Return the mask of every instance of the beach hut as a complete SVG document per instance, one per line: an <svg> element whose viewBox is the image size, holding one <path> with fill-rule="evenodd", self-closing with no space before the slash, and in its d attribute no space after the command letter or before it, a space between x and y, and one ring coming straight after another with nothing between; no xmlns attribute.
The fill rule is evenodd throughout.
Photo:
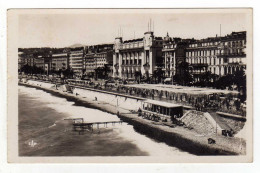
<svg viewBox="0 0 260 173"><path fill-rule="evenodd" d="M62 84L62 88L63 92L72 92L72 91L69 85L67 84L63 85Z"/></svg>
<svg viewBox="0 0 260 173"><path fill-rule="evenodd" d="M144 117L148 117L153 120L156 119L161 119L165 120L170 119L174 119L182 117L183 113L183 107L180 105L154 100L147 99L141 102L141 108L142 114Z"/></svg>

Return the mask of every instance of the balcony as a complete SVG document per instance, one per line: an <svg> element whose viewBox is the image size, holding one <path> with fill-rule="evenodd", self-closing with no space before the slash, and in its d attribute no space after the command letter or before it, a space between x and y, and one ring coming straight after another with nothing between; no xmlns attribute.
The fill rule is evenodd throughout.
<svg viewBox="0 0 260 173"><path fill-rule="evenodd" d="M117 69L119 68L119 64L117 63L113 66Z"/></svg>
<svg viewBox="0 0 260 173"><path fill-rule="evenodd" d="M143 66L146 72L147 71L150 69L150 64L148 63L144 64Z"/></svg>
<svg viewBox="0 0 260 173"><path fill-rule="evenodd" d="M122 49L132 49L139 48L143 48L144 46L143 42L138 42L136 43L131 43L123 44Z"/></svg>
<svg viewBox="0 0 260 173"><path fill-rule="evenodd" d="M206 63L202 63L198 64L191 64L192 67L208 67L208 64Z"/></svg>
<svg viewBox="0 0 260 173"><path fill-rule="evenodd" d="M216 55L220 57L233 57L237 56L241 57L245 57L247 55L243 52L239 53L217 53Z"/></svg>
<svg viewBox="0 0 260 173"><path fill-rule="evenodd" d="M238 65L242 63L237 62L229 62L226 64L231 65Z"/></svg>

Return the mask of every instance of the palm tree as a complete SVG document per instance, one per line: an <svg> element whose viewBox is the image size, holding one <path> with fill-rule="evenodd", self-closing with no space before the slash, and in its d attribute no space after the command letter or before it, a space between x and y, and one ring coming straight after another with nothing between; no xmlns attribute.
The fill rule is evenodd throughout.
<svg viewBox="0 0 260 173"><path fill-rule="evenodd" d="M153 78L155 79L156 83L161 83L162 81L163 76L163 72L161 68L157 68L153 73Z"/></svg>
<svg viewBox="0 0 260 173"><path fill-rule="evenodd" d="M203 86L211 86L212 84L212 80L213 82L219 77L217 76L219 75L213 74L209 71L207 71L201 75L200 78L200 84Z"/></svg>
<svg viewBox="0 0 260 173"><path fill-rule="evenodd" d="M142 75L140 71L135 71L135 73L134 74L136 79L139 84L140 82Z"/></svg>
<svg viewBox="0 0 260 173"><path fill-rule="evenodd" d="M183 61L177 65L177 71L175 77L174 77L176 81L177 82L182 85L186 85L190 84L193 80L193 78L191 74L190 73L189 67L191 67L188 65L190 64L184 61Z"/></svg>

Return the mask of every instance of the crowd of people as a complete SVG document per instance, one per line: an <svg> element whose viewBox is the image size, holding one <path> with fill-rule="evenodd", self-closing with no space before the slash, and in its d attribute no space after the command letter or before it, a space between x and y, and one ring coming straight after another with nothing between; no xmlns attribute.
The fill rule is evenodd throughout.
<svg viewBox="0 0 260 173"><path fill-rule="evenodd" d="M109 83L105 81L78 80L72 79L66 80L47 78L37 78L37 80L43 80L55 83L64 83L97 89L115 92L139 97L160 100L193 107L199 111L206 111L213 110L221 112L230 113L245 116L246 114L246 105L240 101L236 94L229 93L225 94L221 93L221 94L216 93L210 94L195 94L197 93L192 94L177 92L172 92L168 91L151 89L147 88L142 88L134 87L130 85L126 85L117 83Z"/></svg>

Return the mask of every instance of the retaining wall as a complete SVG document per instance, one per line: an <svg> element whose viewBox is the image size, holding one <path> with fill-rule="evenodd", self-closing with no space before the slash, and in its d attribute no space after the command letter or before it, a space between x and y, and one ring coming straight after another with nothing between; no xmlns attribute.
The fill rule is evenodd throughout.
<svg viewBox="0 0 260 173"><path fill-rule="evenodd" d="M76 88L73 90L73 94L77 94L80 96L88 98L95 100L96 97L98 101L103 101L114 106L118 106L122 108L137 111L141 105L141 101L137 99L121 96L110 94L100 92L96 91L87 90L87 89Z"/></svg>

